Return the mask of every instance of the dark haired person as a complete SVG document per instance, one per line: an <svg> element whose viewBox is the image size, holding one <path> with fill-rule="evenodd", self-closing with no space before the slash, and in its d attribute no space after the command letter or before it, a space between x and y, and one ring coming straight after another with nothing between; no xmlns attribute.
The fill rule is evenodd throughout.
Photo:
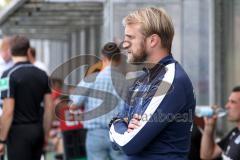
<svg viewBox="0 0 240 160"><path fill-rule="evenodd" d="M13 36L10 40L10 50L14 64L14 66L4 72L2 78L6 83L6 88L2 91L1 96L3 100L3 113L1 118L0 143L0 153L4 153L4 144L7 144L7 150L8 160L40 160L44 142L44 137L46 140L50 128L52 113L52 101L50 91L48 84L48 77L45 72L32 65L28 60L28 51L30 47L29 41L26 37L20 36ZM44 119L41 111L40 106L43 101L45 106ZM41 123L43 118L43 124Z"/></svg>
<svg viewBox="0 0 240 160"><path fill-rule="evenodd" d="M228 111L228 117L227 117L229 121L236 123L236 127L229 132L226 137L223 138L219 143L215 143L214 140L214 134L217 117L215 116L214 116L210 118L205 118L205 126L201 143L201 158L204 159L214 159L220 156L225 160L239 160L240 158L240 86L236 86L238 87L233 88L232 92L229 97L225 107Z"/></svg>
<svg viewBox="0 0 240 160"><path fill-rule="evenodd" d="M41 62L36 60L36 49L32 47L29 49L29 51L28 58L31 63L35 66L44 71L47 73L49 73L47 68L45 64Z"/></svg>
<svg viewBox="0 0 240 160"><path fill-rule="evenodd" d="M104 160L108 159L117 160L122 160L126 158L121 152L113 150L109 139L108 126L109 122L113 116L113 114L118 112L123 105L120 99L120 95L118 95L112 82L112 78L118 78L118 75L112 76L114 71L114 66L119 63L121 58L119 49L115 43L110 42L106 44L103 48L101 52L102 67L100 72L90 74L81 81L78 86L81 87L85 87L87 91L83 91L80 87L75 89L85 93L80 95L75 91L75 95L70 96L72 101L75 106L79 106L83 105L86 113L90 111L94 110L98 108L99 112L95 112L96 116L98 113L103 111L103 113L96 117L92 119L87 120L83 122L85 128L88 130L87 133L86 143L87 157L88 160ZM118 93L123 93L124 91L118 90ZM100 108L102 103L107 104ZM110 96L116 98L115 101ZM121 80L118 86L121 86Z"/></svg>

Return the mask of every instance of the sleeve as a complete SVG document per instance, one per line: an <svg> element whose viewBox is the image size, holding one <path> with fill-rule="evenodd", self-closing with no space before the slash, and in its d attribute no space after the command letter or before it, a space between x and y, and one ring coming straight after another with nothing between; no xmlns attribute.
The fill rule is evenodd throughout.
<svg viewBox="0 0 240 160"><path fill-rule="evenodd" d="M51 89L49 83L49 78L47 74L45 73L44 72L45 76L45 80L46 84L45 82L46 85L45 94L50 94L51 93Z"/></svg>
<svg viewBox="0 0 240 160"><path fill-rule="evenodd" d="M9 76L7 76L7 72L4 72L2 76L0 81L1 89L1 99L10 98L15 98L16 86L17 85L13 75Z"/></svg>
<svg viewBox="0 0 240 160"><path fill-rule="evenodd" d="M115 123L111 125L114 126L115 132L122 134L127 131L128 125L125 121L120 121ZM119 119L123 119L128 118L128 113L127 115L129 108L129 107L127 103L123 103L123 107L119 109L119 111L116 117L113 117L114 120L114 118ZM110 140L112 143L112 148L115 150L121 150L121 147L117 144L113 138L111 131L109 133ZM111 129L111 126L110 127Z"/></svg>
<svg viewBox="0 0 240 160"><path fill-rule="evenodd" d="M226 151L227 147L229 143L230 137L231 137L233 132L234 132L235 129L234 129L230 132L228 133L230 134L226 134L228 135L224 137L221 141L217 143L220 148L224 151Z"/></svg>
<svg viewBox="0 0 240 160"><path fill-rule="evenodd" d="M171 67L169 72L173 75L165 75L170 78L164 80L169 83L169 87L164 86L162 82L158 88L156 93L161 92L164 90L168 91L163 95L153 96L149 101L149 103L145 103L147 108L143 114L148 117L147 120L140 119L140 127L136 129L129 133L127 131L128 126L122 122L117 123L113 123L110 128L109 135L110 133L110 139L122 150L128 155L132 155L141 152L145 146L147 146L169 123L166 115L179 113L185 105L186 101L186 91L181 83L176 82L173 84L174 74L175 73L171 73ZM174 68L173 71L174 72Z"/></svg>
<svg viewBox="0 0 240 160"><path fill-rule="evenodd" d="M78 106L82 105L87 98L89 93L89 89L93 87L93 82L88 83L88 80L90 79L86 78L86 79L84 78L77 86L74 93L71 95L70 96L70 100L73 102L71 103Z"/></svg>

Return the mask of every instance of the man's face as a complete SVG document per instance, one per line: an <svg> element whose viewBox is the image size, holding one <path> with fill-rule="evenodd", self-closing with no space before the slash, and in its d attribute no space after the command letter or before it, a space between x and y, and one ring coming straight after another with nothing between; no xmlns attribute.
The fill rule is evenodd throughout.
<svg viewBox="0 0 240 160"><path fill-rule="evenodd" d="M131 44L127 51L128 51L127 58L128 63L140 62L144 62L146 59L147 58L146 39L142 33L141 32L140 33L141 29L139 24L129 24L131 25L126 25L125 30L125 41L129 42L129 44Z"/></svg>
<svg viewBox="0 0 240 160"><path fill-rule="evenodd" d="M1 51L1 55L5 62L6 61L7 62L11 59L11 55L9 47L9 40L7 39L3 39L1 49L0 53Z"/></svg>
<svg viewBox="0 0 240 160"><path fill-rule="evenodd" d="M232 92L228 99L228 101L226 105L227 106L225 106L228 111L228 120L234 122L240 122L240 92Z"/></svg>

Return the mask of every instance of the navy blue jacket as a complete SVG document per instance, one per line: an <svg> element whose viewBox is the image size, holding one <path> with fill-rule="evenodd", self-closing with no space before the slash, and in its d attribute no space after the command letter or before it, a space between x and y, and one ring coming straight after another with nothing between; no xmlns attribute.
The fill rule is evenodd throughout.
<svg viewBox="0 0 240 160"><path fill-rule="evenodd" d="M136 81L129 91L129 99L122 112L118 117L121 118L126 118L130 121L135 113L143 115L140 123L140 127L129 133L127 131L128 123L121 121L117 121L111 125L109 135L110 133L110 138L114 145L121 149L127 154L129 159L134 160L186 160L190 145L191 128L192 124L194 111L196 103L193 90L192 83L183 69L178 62L176 62L173 58L171 54L163 59L151 69L144 69L145 73Z"/></svg>

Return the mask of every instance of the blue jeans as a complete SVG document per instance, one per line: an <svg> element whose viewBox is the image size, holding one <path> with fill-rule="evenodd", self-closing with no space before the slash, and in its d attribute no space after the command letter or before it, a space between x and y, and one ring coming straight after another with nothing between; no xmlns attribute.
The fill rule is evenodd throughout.
<svg viewBox="0 0 240 160"><path fill-rule="evenodd" d="M120 151L117 151L113 150L111 142L109 138L109 130L107 129L92 129L87 131L86 145L87 155L87 159L90 160L123 160L127 159L125 155Z"/></svg>

